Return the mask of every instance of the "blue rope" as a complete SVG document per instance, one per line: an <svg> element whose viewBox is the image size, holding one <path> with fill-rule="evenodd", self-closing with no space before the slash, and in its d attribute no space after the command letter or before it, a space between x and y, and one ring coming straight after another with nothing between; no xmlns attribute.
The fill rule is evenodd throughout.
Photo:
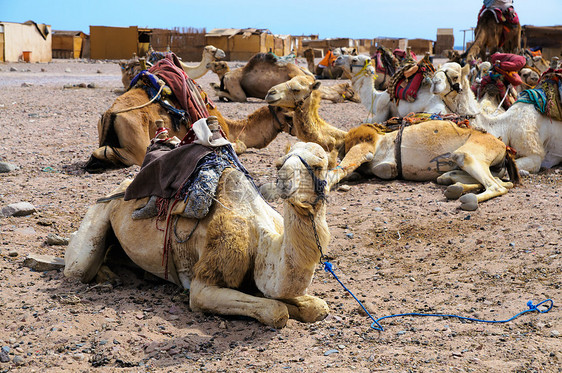
<svg viewBox="0 0 562 373"><path fill-rule="evenodd" d="M528 309L525 310L506 320L487 320L472 318L449 314L435 314L413 313L409 313L397 314L385 316L375 319L368 311L355 295L342 283L333 270L333 265L329 262L324 262L324 270L331 273L334 277L351 296L356 300L373 322L371 325L372 330L384 331L384 327L378 322L384 319L396 317L413 316L440 317L447 317L470 321L488 323L506 323L526 313L535 311L541 313L548 313L553 307L553 299L547 299L535 305L531 300L527 302ZM537 308L548 301L550 304L547 309L543 310Z"/></svg>

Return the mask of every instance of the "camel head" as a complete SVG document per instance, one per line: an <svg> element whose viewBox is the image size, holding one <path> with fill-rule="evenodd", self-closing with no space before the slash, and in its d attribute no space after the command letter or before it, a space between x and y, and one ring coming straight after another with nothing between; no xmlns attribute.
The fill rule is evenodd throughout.
<svg viewBox="0 0 562 373"><path fill-rule="evenodd" d="M316 81L313 76L304 75L300 76L297 76L286 82L281 83L270 88L265 98L265 100L269 105L290 108L295 108L304 102L312 93L320 87L320 82Z"/></svg>
<svg viewBox="0 0 562 373"><path fill-rule="evenodd" d="M298 142L291 147L287 154L277 160L275 164L278 170L276 188L279 196L294 205L300 207L309 208L307 205L314 207L316 203L324 199L327 188L326 178L328 163L328 155L321 146L315 143L310 143Z"/></svg>
<svg viewBox="0 0 562 373"><path fill-rule="evenodd" d="M225 58L226 55L224 51L211 45L209 45L204 48L203 53L203 58L207 57L209 59L212 61L219 59Z"/></svg>
<svg viewBox="0 0 562 373"><path fill-rule="evenodd" d="M459 64L455 62L449 62L444 64L436 71L432 80L432 86L431 90L433 94L439 95L443 97L452 95L452 99L464 89L469 89L468 76L470 70L470 66L466 65L463 67Z"/></svg>
<svg viewBox="0 0 562 373"><path fill-rule="evenodd" d="M531 68L527 67L523 67L519 72L520 77L521 76L522 81L524 85L524 89L533 88L537 85L540 78L540 77L539 73Z"/></svg>
<svg viewBox="0 0 562 373"><path fill-rule="evenodd" d="M334 65L342 68L347 78L351 79L356 76L362 72L374 76L376 75L375 69L371 62L372 61L370 57L366 55L340 55L335 61Z"/></svg>
<svg viewBox="0 0 562 373"><path fill-rule="evenodd" d="M227 73L231 70L230 69L226 61L212 61L207 64L206 67L208 69L215 73L221 78Z"/></svg>

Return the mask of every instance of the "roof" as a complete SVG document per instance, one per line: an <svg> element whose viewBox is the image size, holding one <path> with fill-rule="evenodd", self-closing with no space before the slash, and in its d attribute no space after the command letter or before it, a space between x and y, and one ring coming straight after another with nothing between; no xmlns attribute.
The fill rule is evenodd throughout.
<svg viewBox="0 0 562 373"><path fill-rule="evenodd" d="M213 29L206 33L206 36L226 36L231 37L235 35L241 34L245 37L248 37L254 34L272 33L267 29L263 29L249 28L241 29L228 28L224 29Z"/></svg>
<svg viewBox="0 0 562 373"><path fill-rule="evenodd" d="M76 31L58 30L52 30L53 35L68 36L81 36L86 35L84 32L80 31Z"/></svg>

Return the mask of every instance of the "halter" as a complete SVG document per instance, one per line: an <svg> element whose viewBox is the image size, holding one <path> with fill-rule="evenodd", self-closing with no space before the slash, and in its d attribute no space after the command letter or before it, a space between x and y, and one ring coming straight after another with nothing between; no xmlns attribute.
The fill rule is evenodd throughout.
<svg viewBox="0 0 562 373"><path fill-rule="evenodd" d="M359 77L363 75L371 75L372 79L375 80L378 76L367 69L367 67L371 64L369 60L365 60L365 63L362 65L354 64L350 64L350 68L357 67L361 67L360 71L353 75L352 80L351 78L352 82L354 79Z"/></svg>
<svg viewBox="0 0 562 373"><path fill-rule="evenodd" d="M284 126L284 125L280 120L277 115L277 113L274 106L270 105L268 105L268 108L275 121L276 122L280 125L278 132L280 132L283 130ZM292 120L291 122L288 126L288 133L293 136L294 136L292 132L293 128L293 125Z"/></svg>
<svg viewBox="0 0 562 373"><path fill-rule="evenodd" d="M300 155L296 154L292 154L287 157L283 163L284 164L287 160L293 156L297 156L300 160L307 170L309 174L312 179L314 187L314 193L316 194L316 198L312 205L314 208L318 202L318 201L322 200L326 200L325 189L327 185L327 181L319 178L316 176L312 168Z"/></svg>
<svg viewBox="0 0 562 373"><path fill-rule="evenodd" d="M448 82L451 89L445 96L445 97L452 92L455 91L459 94L462 90L461 86L460 88L460 83L455 83L453 84L451 79L450 78L447 73L447 70L442 70L447 79Z"/></svg>
<svg viewBox="0 0 562 373"><path fill-rule="evenodd" d="M295 107L300 108L304 103L304 101L310 97L312 93L312 90L307 93L301 100L297 100L296 96L291 88L288 83L289 82L285 82L286 87L289 92L291 92L293 99L295 103Z"/></svg>

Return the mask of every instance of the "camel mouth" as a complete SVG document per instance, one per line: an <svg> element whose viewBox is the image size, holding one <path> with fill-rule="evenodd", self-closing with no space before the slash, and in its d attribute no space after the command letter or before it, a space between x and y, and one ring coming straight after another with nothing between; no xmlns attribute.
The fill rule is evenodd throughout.
<svg viewBox="0 0 562 373"><path fill-rule="evenodd" d="M273 104L278 102L282 99L279 97L275 98L277 97L270 96L269 94L265 97L265 101L269 104Z"/></svg>

